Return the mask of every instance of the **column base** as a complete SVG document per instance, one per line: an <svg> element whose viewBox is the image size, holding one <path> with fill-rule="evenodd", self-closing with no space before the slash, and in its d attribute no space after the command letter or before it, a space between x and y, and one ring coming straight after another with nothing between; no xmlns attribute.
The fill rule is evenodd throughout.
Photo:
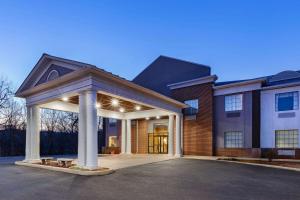
<svg viewBox="0 0 300 200"><path fill-rule="evenodd" d="M180 158L178 157L182 157L182 154L175 154L174 156Z"/></svg>
<svg viewBox="0 0 300 200"><path fill-rule="evenodd" d="M39 159L27 159L23 160L23 162L30 163L32 164L41 162L41 160Z"/></svg>

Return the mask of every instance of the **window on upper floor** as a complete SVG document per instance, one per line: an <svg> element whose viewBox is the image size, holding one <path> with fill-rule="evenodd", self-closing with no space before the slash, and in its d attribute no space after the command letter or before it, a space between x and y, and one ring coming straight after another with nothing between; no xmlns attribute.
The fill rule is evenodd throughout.
<svg viewBox="0 0 300 200"><path fill-rule="evenodd" d="M298 91L294 91L296 92L279 93L275 95L275 101L276 111L282 111L297 110L299 107L299 95Z"/></svg>
<svg viewBox="0 0 300 200"><path fill-rule="evenodd" d="M299 137L298 130L294 129L295 130L276 130L275 133L275 142L276 148L298 148L299 144Z"/></svg>
<svg viewBox="0 0 300 200"><path fill-rule="evenodd" d="M230 132L225 132L224 135L224 147L227 148L243 148L244 145L243 134L241 131L228 131Z"/></svg>
<svg viewBox="0 0 300 200"><path fill-rule="evenodd" d="M243 104L243 95L241 94L235 94L237 95L233 95L225 96L225 110L226 112L231 111L238 111L242 110Z"/></svg>
<svg viewBox="0 0 300 200"><path fill-rule="evenodd" d="M183 102L189 106L189 107L184 109L184 114L187 115L196 115L198 113L199 109L199 100L197 99L190 99L192 100L187 100Z"/></svg>

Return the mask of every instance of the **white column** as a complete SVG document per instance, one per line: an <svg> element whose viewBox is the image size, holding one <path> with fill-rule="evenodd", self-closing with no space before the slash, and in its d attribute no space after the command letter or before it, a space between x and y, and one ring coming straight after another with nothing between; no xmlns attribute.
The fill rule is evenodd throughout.
<svg viewBox="0 0 300 200"><path fill-rule="evenodd" d="M27 106L27 119L26 134L26 138L25 155L25 161L30 161L31 159L31 114L32 110L30 106Z"/></svg>
<svg viewBox="0 0 300 200"><path fill-rule="evenodd" d="M127 154L131 154L131 121L132 120L128 119L126 121L126 130L127 128L126 134L127 138L126 151Z"/></svg>
<svg viewBox="0 0 300 200"><path fill-rule="evenodd" d="M78 166L80 167L84 167L86 164L86 96L84 92L81 92L79 96L79 119L78 126L79 124L78 141Z"/></svg>
<svg viewBox="0 0 300 200"><path fill-rule="evenodd" d="M121 123L122 123L121 126L121 152L123 155L126 151L126 120L123 119Z"/></svg>
<svg viewBox="0 0 300 200"><path fill-rule="evenodd" d="M86 91L86 156L86 167L89 169L94 169L98 167L98 142L97 135L98 137L97 128L97 108L96 110L97 95L96 91Z"/></svg>
<svg viewBox="0 0 300 200"><path fill-rule="evenodd" d="M180 156L182 155L181 148L181 117L183 117L179 114L177 114L176 117L176 147L175 156L181 157Z"/></svg>
<svg viewBox="0 0 300 200"><path fill-rule="evenodd" d="M31 107L31 114L30 127L30 131L31 135L30 138L31 154L31 158L29 158L33 161L41 159L40 158L40 129L41 123L40 110L39 106L35 105Z"/></svg>
<svg viewBox="0 0 300 200"><path fill-rule="evenodd" d="M174 148L173 143L174 145L174 138L173 140L174 134L174 115L169 115L168 131L168 154L172 156L173 156L174 152Z"/></svg>

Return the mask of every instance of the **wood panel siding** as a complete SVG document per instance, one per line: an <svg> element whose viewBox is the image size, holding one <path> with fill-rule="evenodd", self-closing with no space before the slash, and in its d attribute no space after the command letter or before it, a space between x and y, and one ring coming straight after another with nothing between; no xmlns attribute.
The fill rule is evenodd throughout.
<svg viewBox="0 0 300 200"><path fill-rule="evenodd" d="M172 97L182 102L186 101L184 100L198 99L199 111L197 115L196 113L196 118L192 119L190 117L184 116L183 129L183 155L200 155L213 156L213 94L212 83L205 83L207 84L196 85L188 87L172 90Z"/></svg>
<svg viewBox="0 0 300 200"><path fill-rule="evenodd" d="M131 142L132 148L131 146L132 152L132 153L143 154L147 154L148 152L148 140L147 123L148 125L147 120L133 120L136 122L132 123L131 132Z"/></svg>

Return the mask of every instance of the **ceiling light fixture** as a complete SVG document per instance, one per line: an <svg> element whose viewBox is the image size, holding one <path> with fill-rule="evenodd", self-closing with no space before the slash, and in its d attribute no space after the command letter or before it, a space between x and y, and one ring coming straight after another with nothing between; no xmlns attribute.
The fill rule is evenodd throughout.
<svg viewBox="0 0 300 200"><path fill-rule="evenodd" d="M112 99L111 104L113 104L111 105L115 107L119 105L119 101L116 99Z"/></svg>
<svg viewBox="0 0 300 200"><path fill-rule="evenodd" d="M61 99L65 102L66 102L70 99L68 97L64 97Z"/></svg>
<svg viewBox="0 0 300 200"><path fill-rule="evenodd" d="M160 119L160 116L156 116L156 119Z"/></svg>
<svg viewBox="0 0 300 200"><path fill-rule="evenodd" d="M124 111L125 113L125 109L124 108L120 108L119 111L123 113Z"/></svg>
<svg viewBox="0 0 300 200"><path fill-rule="evenodd" d="M96 103L96 108L101 108L101 104L100 103Z"/></svg>
<svg viewBox="0 0 300 200"><path fill-rule="evenodd" d="M141 106L137 105L136 104L135 108L137 111L141 110Z"/></svg>
<svg viewBox="0 0 300 200"><path fill-rule="evenodd" d="M147 120L148 120L151 118L149 117L144 118Z"/></svg>

